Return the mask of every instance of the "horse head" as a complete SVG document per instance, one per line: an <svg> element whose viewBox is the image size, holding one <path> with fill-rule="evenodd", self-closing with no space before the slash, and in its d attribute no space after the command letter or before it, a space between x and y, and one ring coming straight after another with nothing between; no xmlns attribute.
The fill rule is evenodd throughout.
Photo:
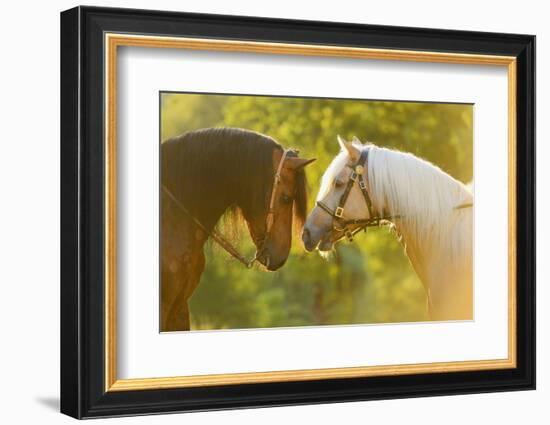
<svg viewBox="0 0 550 425"><path fill-rule="evenodd" d="M366 149L356 137L350 142L338 136L338 141L341 151L333 160L323 175L320 189L317 198L316 205L307 218L302 235L302 239L306 250L311 251L316 248L322 251L328 251L332 249L334 243L347 235L352 234L354 230L359 229L364 223L373 218L369 195L365 196L366 186L366 176L367 170L362 162L361 153Z"/></svg>
<svg viewBox="0 0 550 425"><path fill-rule="evenodd" d="M304 167L314 161L314 159L299 158L296 151L273 149L272 162L271 184L264 184L265 192L263 207L259 208L258 204L242 208L243 215L246 221L251 237L257 247L256 260L265 266L267 270L272 271L276 270L283 266L288 257L291 245L293 222L301 230L306 217L307 204L306 181Z"/></svg>

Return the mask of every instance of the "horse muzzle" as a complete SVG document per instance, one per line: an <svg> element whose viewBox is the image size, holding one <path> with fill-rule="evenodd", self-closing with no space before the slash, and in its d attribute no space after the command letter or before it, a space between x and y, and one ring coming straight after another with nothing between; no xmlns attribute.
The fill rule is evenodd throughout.
<svg viewBox="0 0 550 425"><path fill-rule="evenodd" d="M302 232L302 241L304 245L304 248L309 252L313 251L317 246L319 242L319 238L314 237L314 236L311 231L308 227L304 227L303 231Z"/></svg>
<svg viewBox="0 0 550 425"><path fill-rule="evenodd" d="M286 257L282 259L278 259L271 255L268 250L264 250L257 256L257 261L264 266L267 271L275 271L282 267L286 262Z"/></svg>
<svg viewBox="0 0 550 425"><path fill-rule="evenodd" d="M333 237L333 233L331 230L325 231L311 229L310 227L306 226L302 233L302 239L305 249L310 252L316 249L320 251L328 251L332 250L335 240Z"/></svg>

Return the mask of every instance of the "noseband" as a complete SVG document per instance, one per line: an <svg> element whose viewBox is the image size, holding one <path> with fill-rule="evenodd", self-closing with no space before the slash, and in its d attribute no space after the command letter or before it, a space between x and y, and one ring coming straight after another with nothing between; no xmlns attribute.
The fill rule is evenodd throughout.
<svg viewBox="0 0 550 425"><path fill-rule="evenodd" d="M366 172L368 165L368 159L369 149L363 149L356 164L352 166L348 165L352 170L351 174L344 191L335 210L332 209L322 201L317 201L316 204L333 218L333 230L343 232L350 242L353 241L353 236L360 231L372 227L378 227L383 224L388 223L393 219L399 218L401 216L375 216L373 212L372 201L368 191L368 175ZM355 219L344 219L345 205L351 191L355 183L357 183L363 195L369 214L369 218Z"/></svg>
<svg viewBox="0 0 550 425"><path fill-rule="evenodd" d="M275 197L278 186L281 180L281 174L284 163L289 153L293 150L289 149L285 149L279 162L274 178L265 224L265 232L258 248L253 258L248 260L220 233L215 228L209 230L195 217L189 211L182 202L178 200L166 186L162 184L162 189L180 210L193 220L194 223L206 234L210 237L227 252L236 259L248 268L251 268L265 250L267 241L271 233L274 221L275 211Z"/></svg>

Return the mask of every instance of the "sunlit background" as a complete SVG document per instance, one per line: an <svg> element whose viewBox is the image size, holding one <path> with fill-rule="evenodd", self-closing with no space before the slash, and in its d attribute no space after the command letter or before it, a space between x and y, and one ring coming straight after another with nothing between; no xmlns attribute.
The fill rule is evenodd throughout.
<svg viewBox="0 0 550 425"><path fill-rule="evenodd" d="M199 285L190 300L191 329L218 329L421 321L428 320L424 290L413 270L399 241L387 228L373 228L358 235L353 243L342 242L337 245L333 256L326 261L316 253L306 253L298 237L294 237L291 253L285 266L277 272L265 272L259 268L247 269L214 244L208 243L205 249L207 264ZM437 165L443 170L464 183L471 183L473 176L473 105L325 99L161 93L161 140L201 128L227 126L254 130L273 137L284 147L295 147L301 151L301 156L318 158L316 162L306 168L309 185L309 209L313 207L322 174L339 149L336 139L337 134L350 139L356 135L360 140L412 153ZM243 226L240 239L236 243L241 251L252 255L254 251L248 232Z"/></svg>

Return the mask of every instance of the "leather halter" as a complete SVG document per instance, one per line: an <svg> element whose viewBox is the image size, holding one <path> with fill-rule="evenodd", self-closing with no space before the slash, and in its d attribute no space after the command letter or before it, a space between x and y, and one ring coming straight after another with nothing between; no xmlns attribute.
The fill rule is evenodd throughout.
<svg viewBox="0 0 550 425"><path fill-rule="evenodd" d="M263 245L268 238L271 232L272 227L274 222L275 208L274 210L275 202L275 197L277 188L280 183L281 179L281 174L283 166L288 154L292 150L288 149L285 149L280 160L275 174L270 197L269 208L266 217L266 228L264 236L262 243L262 249Z"/></svg>
<svg viewBox="0 0 550 425"><path fill-rule="evenodd" d="M161 186L163 190L179 209L192 219L195 224L206 234L210 237L232 256L248 268L252 267L254 263L265 250L265 247L273 226L275 213L275 197L278 186L281 180L281 174L284 163L288 155L293 150L289 149L285 149L280 160L275 174L265 223L266 229L262 239L260 245L252 259L248 260L235 248L233 244L214 228L209 230L195 217L190 212L173 194L165 185Z"/></svg>
<svg viewBox="0 0 550 425"><path fill-rule="evenodd" d="M400 216L375 216L373 210L372 201L368 189L368 175L367 173L369 149L363 149L358 160L354 166L347 165L353 169L343 193L335 210L332 209L322 201L317 201L316 204L333 218L333 230L344 232L343 236L347 237L349 241L353 241L353 236L360 231L369 227L378 227L385 223L393 219L400 218ZM345 219L344 216L346 203L350 193L355 183L357 183L363 195L369 214L369 218L355 219ZM352 230L351 226L358 226Z"/></svg>

